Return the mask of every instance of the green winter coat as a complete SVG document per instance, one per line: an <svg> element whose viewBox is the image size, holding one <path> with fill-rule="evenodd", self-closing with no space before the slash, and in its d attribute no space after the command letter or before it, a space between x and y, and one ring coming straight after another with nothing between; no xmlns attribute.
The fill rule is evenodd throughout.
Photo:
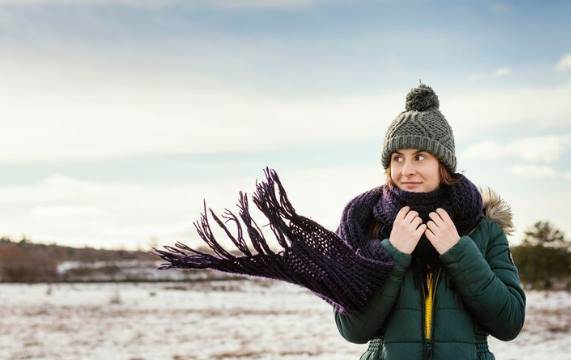
<svg viewBox="0 0 571 360"><path fill-rule="evenodd" d="M379 241L393 257L395 264L389 279L382 289L370 300L366 307L356 314L344 314L334 311L335 321L340 334L349 342L360 344L369 343L367 350L361 355L360 360L402 360L431 359L435 360L468 359L494 359L494 355L488 350L487 339L488 334L505 341L512 340L518 335L524 323L526 298L521 286L517 269L512 260L506 235L513 228L509 206L493 192L482 192L485 210L485 215L481 221L468 235L462 236L457 244L439 257L443 265L435 280L431 340L425 340L424 317L424 292L414 287L412 272L410 267L411 255L400 252L387 239L370 241Z"/></svg>

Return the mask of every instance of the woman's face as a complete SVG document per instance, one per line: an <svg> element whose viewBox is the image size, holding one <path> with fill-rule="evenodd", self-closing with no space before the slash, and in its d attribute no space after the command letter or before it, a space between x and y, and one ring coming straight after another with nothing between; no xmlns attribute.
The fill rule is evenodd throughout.
<svg viewBox="0 0 571 360"><path fill-rule="evenodd" d="M391 179L400 189L412 192L430 192L436 190L440 184L439 161L435 156L428 152L415 149L399 149L392 154L390 163L391 175Z"/></svg>

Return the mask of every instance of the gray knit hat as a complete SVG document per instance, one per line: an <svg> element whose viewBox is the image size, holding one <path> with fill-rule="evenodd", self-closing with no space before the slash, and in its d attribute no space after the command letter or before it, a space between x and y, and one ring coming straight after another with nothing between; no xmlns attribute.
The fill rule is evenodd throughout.
<svg viewBox="0 0 571 360"><path fill-rule="evenodd" d="M382 164L385 170L389 167L391 154L398 149L413 148L429 152L439 159L452 174L456 172L456 160L454 139L452 129L444 116L439 110L439 99L431 87L421 83L418 87L412 89L406 96L406 110L397 115L387 130L382 150Z"/></svg>

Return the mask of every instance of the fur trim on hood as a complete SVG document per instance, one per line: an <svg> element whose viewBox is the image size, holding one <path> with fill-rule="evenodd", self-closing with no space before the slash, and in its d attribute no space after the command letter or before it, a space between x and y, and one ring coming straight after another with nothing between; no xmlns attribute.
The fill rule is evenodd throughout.
<svg viewBox="0 0 571 360"><path fill-rule="evenodd" d="M512 235L514 230L513 217L510 205L504 200L493 190L489 186L485 189L478 187L482 197L484 209L484 215L494 222L499 225L506 235Z"/></svg>

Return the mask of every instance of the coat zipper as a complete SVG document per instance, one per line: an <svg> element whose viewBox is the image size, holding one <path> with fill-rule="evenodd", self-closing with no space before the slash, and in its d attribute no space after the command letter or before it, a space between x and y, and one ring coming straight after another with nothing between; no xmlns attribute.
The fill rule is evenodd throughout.
<svg viewBox="0 0 571 360"><path fill-rule="evenodd" d="M434 336L434 315L435 303L437 287L441 271L441 268L439 268L436 277L436 279L432 285L433 289L431 304L430 325L429 323L430 331L430 340L427 336L427 329L426 325L427 319L427 315L425 311L426 303L426 295L424 289L422 291L422 310L423 315L422 320L422 328L424 344L424 354L423 359L430 359L431 357L432 348L433 344L432 340Z"/></svg>
<svg viewBox="0 0 571 360"><path fill-rule="evenodd" d="M421 329L423 336L422 335L423 343L423 360L427 360L428 351L429 351L428 347L429 345L426 338L426 324L425 326L426 318L425 320L426 316L425 310L426 306L426 296L424 288L421 288L421 313L422 315L420 323L421 325Z"/></svg>
<svg viewBox="0 0 571 360"><path fill-rule="evenodd" d="M434 282L433 298L432 302L431 315L430 331L431 337L431 342L434 337L434 325L435 319L434 315L436 300L436 294L438 287L438 283L441 272L441 268L439 268L436 276L436 280Z"/></svg>

